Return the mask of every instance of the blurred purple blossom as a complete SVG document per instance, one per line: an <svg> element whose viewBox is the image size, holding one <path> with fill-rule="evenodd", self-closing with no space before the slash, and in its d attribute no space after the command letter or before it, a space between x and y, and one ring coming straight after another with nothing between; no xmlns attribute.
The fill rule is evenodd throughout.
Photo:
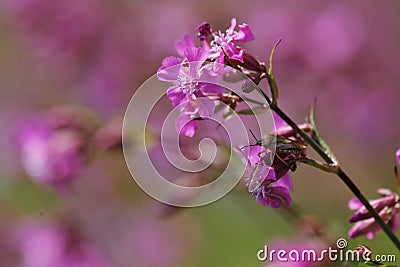
<svg viewBox="0 0 400 267"><path fill-rule="evenodd" d="M25 121L16 126L15 133L15 139L20 151L21 161L24 168L28 175L32 177L35 182L43 184L51 184L61 189L73 179L78 171L85 165L87 154L87 136L92 129L88 129L91 121L83 121L79 118L84 117L82 111L67 107L57 107L44 114Z"/></svg>
<svg viewBox="0 0 400 267"><path fill-rule="evenodd" d="M52 267L56 266L61 267L110 267L106 260L101 257L99 251L91 244L75 233L73 233L62 225L52 222L45 222L26 220L14 227L13 232L16 245L16 250L19 252L21 261L20 264L21 267Z"/></svg>
<svg viewBox="0 0 400 267"><path fill-rule="evenodd" d="M91 107L96 108L103 116L115 111L121 103L124 90L129 91L134 68L134 61L137 55L136 48L138 44L132 29L136 22L128 16L118 15L115 11L116 6L109 2L101 0L77 0L67 1L57 0L53 1L49 0L5 0L4 4L6 13L13 26L17 29L21 40L37 57L39 63L50 64L50 71L56 74L59 79L73 89L78 91Z"/></svg>
<svg viewBox="0 0 400 267"><path fill-rule="evenodd" d="M379 213L379 215L383 220L386 223L391 227L392 231L397 231L400 217L400 198L398 194L393 192L388 189L380 189L376 190L381 197L381 198L368 201L374 209ZM349 230L349 237L356 237L360 235L365 235L369 239L373 239L374 235L380 228L380 227L375 220L361 202L356 198L352 198L349 202L349 208L352 210L358 210L350 217L349 222L353 223L357 223Z"/></svg>

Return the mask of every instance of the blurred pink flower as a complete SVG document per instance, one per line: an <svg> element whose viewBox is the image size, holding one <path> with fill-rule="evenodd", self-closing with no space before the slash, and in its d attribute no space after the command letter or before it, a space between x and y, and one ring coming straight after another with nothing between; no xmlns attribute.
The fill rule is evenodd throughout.
<svg viewBox="0 0 400 267"><path fill-rule="evenodd" d="M351 4L335 3L324 8L312 23L306 30L308 31L303 40L307 42L303 47L303 52L309 65L319 72L323 72L334 68L352 60L360 49L365 39L365 34L364 24L362 18L355 8Z"/></svg>
<svg viewBox="0 0 400 267"><path fill-rule="evenodd" d="M58 0L53 1L45 0L6 0L5 5L7 13L15 26L19 29L23 39L30 40L36 54L40 57L46 57L47 59L74 58L81 57L92 49L94 40L98 39L105 25L106 9L101 1L91 0L78 1L74 0L66 2Z"/></svg>
<svg viewBox="0 0 400 267"><path fill-rule="evenodd" d="M79 121L79 114L83 116L79 111L70 109L66 107L58 107L45 114L26 121L16 127L16 141L19 147L22 164L26 172L37 182L43 184L51 184L60 189L74 178L76 172L82 168L86 161L86 138L90 130L86 128L90 125L90 121Z"/></svg>
<svg viewBox="0 0 400 267"><path fill-rule="evenodd" d="M400 150L399 148L396 152L396 156L397 162L400 166Z"/></svg>
<svg viewBox="0 0 400 267"><path fill-rule="evenodd" d="M13 231L17 249L20 255L20 267L107 267L111 266L103 259L93 245L85 241L74 233L70 232L60 224L52 222L26 221L15 227Z"/></svg>
<svg viewBox="0 0 400 267"><path fill-rule="evenodd" d="M49 70L56 75L57 79L78 91L85 101L103 115L107 115L119 108L123 96L122 92L130 90L135 63L138 52L137 47L138 42L133 30L136 23L131 16L123 16L117 12L113 3L101 0L73 0L69 1L55 0L5 0L4 6L11 24L16 28L22 42L37 56L38 62L45 66L49 64Z"/></svg>

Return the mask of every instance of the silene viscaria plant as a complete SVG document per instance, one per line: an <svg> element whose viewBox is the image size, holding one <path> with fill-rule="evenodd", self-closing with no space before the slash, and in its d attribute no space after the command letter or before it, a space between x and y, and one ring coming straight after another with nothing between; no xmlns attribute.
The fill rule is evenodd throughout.
<svg viewBox="0 0 400 267"><path fill-rule="evenodd" d="M292 210L292 198L290 194L293 188L289 171L295 171L300 163L306 164L337 176L342 180L355 196L349 203L349 208L356 211L350 218L350 223L355 223L347 235L352 238L364 235L371 240L377 231L382 229L394 245L400 250L400 242L393 232L397 230L400 216L399 194L388 189L378 189L379 198L369 201L341 167L328 144L322 137L316 126L315 115L316 101L312 104L310 114L305 123L297 124L280 107L278 101L279 91L272 67L272 59L280 40L274 45L268 63L260 61L239 44L256 40L250 27L244 23L237 25L236 19L232 19L230 27L224 31L213 29L209 23L205 22L196 27L198 43L188 35L184 35L183 40L176 40L175 47L178 57L170 56L165 58L157 72L158 79L173 84L168 88L167 95L174 107L178 107L181 113L176 122L176 128L179 134L190 137L195 135L199 121L211 118L219 111L216 107L220 102L228 104L233 111L244 98L217 85L217 79L226 74L227 70L239 72L248 78L242 87L244 93L257 90L265 101L259 105L270 107L275 118L275 131L252 144L245 144L241 147L234 148L247 166L244 178L248 191L261 205ZM307 149L313 149L323 160L321 161L307 157ZM262 79L268 83L269 93L260 87ZM400 149L395 155L400 165ZM398 184L400 184L396 167L396 176ZM249 81L254 85L249 87Z"/></svg>

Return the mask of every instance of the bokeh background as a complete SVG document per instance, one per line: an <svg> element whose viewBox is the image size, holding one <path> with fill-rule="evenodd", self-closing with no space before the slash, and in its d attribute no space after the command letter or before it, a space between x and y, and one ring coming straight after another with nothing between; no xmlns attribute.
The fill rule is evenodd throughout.
<svg viewBox="0 0 400 267"><path fill-rule="evenodd" d="M77 174L67 193L33 181L23 168L19 148L15 141L18 123L36 114L42 114L54 106L65 105L92 110L100 124L106 124L121 116L136 88L156 71L163 57L175 54L173 46L175 40L187 33L195 38L195 27L203 21L209 21L215 30L228 28L232 16L250 25L257 40L244 46L264 61L278 38L284 38L275 55L275 72L281 92L280 101L282 108L298 122L302 122L307 115L312 101L317 97L317 120L321 131L333 148L343 167L370 199L376 197L376 189L382 187L396 189L393 167L396 163L394 153L400 146L399 102L400 98L400 52L400 25L398 17L400 6L399 1L320 1L316 0L286 1L196 1L16 0L1 0L0 11L0 115L2 128L0 142L0 266L26 266L39 267L54 266L56 260L69 258L56 266L239 266L264 266L256 259L256 253L265 243L270 244L278 239L292 239L297 230L293 222L271 208L262 206L242 190L235 190L217 202L204 207L172 211L155 201L139 189L129 174L120 149L105 150L97 153ZM346 237L350 226L347 221L351 214L346 205L352 194L335 176L322 173L302 165L293 175L294 187L293 197L304 214L314 214L332 238ZM373 241L361 237L348 242L353 247L365 242L375 253L397 254L385 235L379 232Z"/></svg>

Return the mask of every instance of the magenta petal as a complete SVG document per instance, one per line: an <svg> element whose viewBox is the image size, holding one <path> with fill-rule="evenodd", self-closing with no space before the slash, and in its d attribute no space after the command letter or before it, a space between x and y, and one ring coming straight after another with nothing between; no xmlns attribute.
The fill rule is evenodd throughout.
<svg viewBox="0 0 400 267"><path fill-rule="evenodd" d="M158 69L157 74L158 79L162 81L175 81L179 77L180 67L181 60L178 58L170 56L171 57L164 58L162 62L162 66Z"/></svg>
<svg viewBox="0 0 400 267"><path fill-rule="evenodd" d="M225 57L224 53L220 52L220 54L218 58L216 60L214 64L213 70L217 73L220 74L222 74L224 70L225 64Z"/></svg>
<svg viewBox="0 0 400 267"><path fill-rule="evenodd" d="M194 78L199 76L199 71L202 65L207 58L208 56L208 52L201 48L189 47L190 48L186 48L184 53L186 57L189 62L189 66L190 70L189 75L190 77Z"/></svg>
<svg viewBox="0 0 400 267"><path fill-rule="evenodd" d="M181 113L176 122L176 128L179 134L181 134L189 137L193 137L198 127L197 123L198 122L190 118L190 115L185 113Z"/></svg>
<svg viewBox="0 0 400 267"><path fill-rule="evenodd" d="M199 97L201 98L197 98L198 110L198 112L199 116L203 118L208 118L213 116L215 110L215 106L214 101L206 97Z"/></svg>
<svg viewBox="0 0 400 267"><path fill-rule="evenodd" d="M288 124L279 116L274 113L273 114L274 121L275 127L275 133L277 133L278 132L280 128L288 126Z"/></svg>
<svg viewBox="0 0 400 267"><path fill-rule="evenodd" d="M172 102L174 107L175 107L186 101L187 101L187 94L184 94L181 89L177 86L173 86L167 89L167 96Z"/></svg>
<svg viewBox="0 0 400 267"><path fill-rule="evenodd" d="M280 208L282 205L282 199L278 198L280 197L274 196L270 196L268 200L268 205L273 208Z"/></svg>
<svg viewBox="0 0 400 267"><path fill-rule="evenodd" d="M377 189L378 194L383 197L389 196L394 194L390 189L384 188L381 188Z"/></svg>
<svg viewBox="0 0 400 267"><path fill-rule="evenodd" d="M260 157L259 154L263 149L263 147L261 146L250 146L249 149L248 154L248 158L250 162L251 165L254 166L260 161Z"/></svg>
<svg viewBox="0 0 400 267"><path fill-rule="evenodd" d="M354 210L356 210L362 207L363 205L359 199L355 197L351 198L348 204L349 209Z"/></svg>
<svg viewBox="0 0 400 267"><path fill-rule="evenodd" d="M354 238L352 237L356 237L360 235L366 235L367 239L371 239L375 236L374 235L380 228L381 227L377 226L374 218L371 218L355 223L353 227L349 230L349 237Z"/></svg>
<svg viewBox="0 0 400 267"><path fill-rule="evenodd" d="M288 189L288 191L292 191L293 189L292 179L291 178L289 173L287 173L281 177L278 181L274 183L274 186L282 186Z"/></svg>
<svg viewBox="0 0 400 267"><path fill-rule="evenodd" d="M223 94L225 92L224 88L218 85L219 84L207 83L201 83L201 91L204 93L208 93Z"/></svg>
<svg viewBox="0 0 400 267"><path fill-rule="evenodd" d="M261 203L263 206L267 206L267 205L273 208L280 208L282 204L282 199L276 196L269 196L265 198L264 198L260 195L256 198L257 200L257 201Z"/></svg>
<svg viewBox="0 0 400 267"><path fill-rule="evenodd" d="M395 214L393 218L391 224L392 222L392 226L391 228L393 232L396 232L398 230L399 224L400 214Z"/></svg>
<svg viewBox="0 0 400 267"><path fill-rule="evenodd" d="M274 182L276 179L275 172L273 168L269 167L264 164L262 164L257 166L259 167L254 171L254 175L258 181L259 178L263 183L267 183Z"/></svg>
<svg viewBox="0 0 400 267"><path fill-rule="evenodd" d="M241 48L239 51L238 49L238 53L232 54L228 57L231 59L236 60L242 63L244 62L243 58L244 54L244 52Z"/></svg>
<svg viewBox="0 0 400 267"><path fill-rule="evenodd" d="M174 46L176 51L179 55L183 57L185 52L186 48L191 47L195 47L195 45L192 39L189 35L185 34L183 40L178 40L176 41Z"/></svg>
<svg viewBox="0 0 400 267"><path fill-rule="evenodd" d="M208 53L203 48L189 47L185 49L184 54L188 61L191 62L203 62L207 59Z"/></svg>
<svg viewBox="0 0 400 267"><path fill-rule="evenodd" d="M236 54L239 54L240 50L233 42L229 42L227 43L222 46L224 51L226 55L230 58Z"/></svg>
<svg viewBox="0 0 400 267"><path fill-rule="evenodd" d="M265 181L274 182L276 181L276 175L275 170L271 167L269 167L264 164L262 165L266 167L264 168L268 171L265 175Z"/></svg>
<svg viewBox="0 0 400 267"><path fill-rule="evenodd" d="M231 24L228 30L228 31L233 32L236 26L237 22L236 18L232 18L231 20Z"/></svg>
<svg viewBox="0 0 400 267"><path fill-rule="evenodd" d="M272 189L270 194L272 194L278 196L283 199L288 207L289 207L292 200L292 199L287 188L286 187L278 186L273 185L271 188Z"/></svg>
<svg viewBox="0 0 400 267"><path fill-rule="evenodd" d="M239 25L239 29L240 29L238 33L233 36L233 38L235 41L246 42L253 41L255 38L250 28L247 24L243 23L244 24Z"/></svg>
<svg viewBox="0 0 400 267"><path fill-rule="evenodd" d="M252 194L256 196L256 200L262 204L263 205L267 205L272 207L273 208L279 208L281 205L283 200L285 202L287 206L290 206L290 204L292 200L287 189L285 187L277 186L273 186L271 187L265 187Z"/></svg>

